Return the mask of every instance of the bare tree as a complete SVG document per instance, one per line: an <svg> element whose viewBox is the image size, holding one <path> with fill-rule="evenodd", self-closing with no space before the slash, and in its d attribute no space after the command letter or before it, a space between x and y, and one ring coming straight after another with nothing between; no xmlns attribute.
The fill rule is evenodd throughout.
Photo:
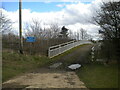
<svg viewBox="0 0 120 90"><path fill-rule="evenodd" d="M81 28L80 31L80 39L82 40L86 40L88 37L87 31Z"/></svg>
<svg viewBox="0 0 120 90"><path fill-rule="evenodd" d="M40 21L33 19L31 23L26 23L25 29L27 30L26 35L29 36L35 36L37 38L41 38L43 34L43 30L41 26L41 21Z"/></svg>
<svg viewBox="0 0 120 90"><path fill-rule="evenodd" d="M50 25L50 29L52 33L52 38L58 38L60 32L60 28L57 23L52 24Z"/></svg>
<svg viewBox="0 0 120 90"><path fill-rule="evenodd" d="M0 12L0 33L5 34L3 33L8 33L12 28L12 24L11 20L6 17L3 13L4 12Z"/></svg>
<svg viewBox="0 0 120 90"><path fill-rule="evenodd" d="M42 52L46 53L46 52L49 46L50 47L52 45L54 45L59 44L64 42L66 40L61 40L60 37L59 39L60 29L57 23L50 24L48 28L47 28L43 25L42 27L42 22L35 19L33 19L31 23L27 23L25 29L27 30L26 35L27 36L32 36L36 37L37 40L36 41L34 44L34 47L31 47L35 49L33 49L35 52L39 51L37 52L41 52L44 53Z"/></svg>
<svg viewBox="0 0 120 90"><path fill-rule="evenodd" d="M69 32L68 37L71 39L76 39L74 38L74 34L71 29L70 31L69 29L69 31L68 34Z"/></svg>
<svg viewBox="0 0 120 90"><path fill-rule="evenodd" d="M79 40L80 40L80 32L78 30L76 33L76 39Z"/></svg>
<svg viewBox="0 0 120 90"><path fill-rule="evenodd" d="M59 34L60 30L60 29L57 23L51 24L49 28L46 28L41 26L42 22L37 20L33 19L31 23L27 23L26 26L26 30L28 30L26 34L27 35L35 36L35 37L39 38L44 39L57 38Z"/></svg>

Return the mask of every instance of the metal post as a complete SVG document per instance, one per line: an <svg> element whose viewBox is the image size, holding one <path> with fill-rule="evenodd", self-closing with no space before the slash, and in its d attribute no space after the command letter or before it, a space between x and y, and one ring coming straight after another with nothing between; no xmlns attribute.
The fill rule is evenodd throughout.
<svg viewBox="0 0 120 90"><path fill-rule="evenodd" d="M22 5L22 0L19 0L19 30L20 42L20 49L19 50L22 55L23 53L23 45L22 32L22 14L21 16L22 12L22 9L21 11Z"/></svg>
<svg viewBox="0 0 120 90"><path fill-rule="evenodd" d="M61 45L59 45L59 54L61 54Z"/></svg>
<svg viewBox="0 0 120 90"><path fill-rule="evenodd" d="M50 48L49 46L48 53L48 57L52 57L50 55Z"/></svg>

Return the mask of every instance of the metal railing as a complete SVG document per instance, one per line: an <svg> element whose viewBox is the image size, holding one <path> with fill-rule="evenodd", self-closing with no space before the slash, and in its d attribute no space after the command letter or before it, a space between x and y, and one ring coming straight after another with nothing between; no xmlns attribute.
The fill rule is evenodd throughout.
<svg viewBox="0 0 120 90"><path fill-rule="evenodd" d="M80 45L85 44L91 44L91 42L90 41L82 40L80 41L72 41L64 43L57 45L49 47L48 52L48 57L51 58L60 54L68 50Z"/></svg>

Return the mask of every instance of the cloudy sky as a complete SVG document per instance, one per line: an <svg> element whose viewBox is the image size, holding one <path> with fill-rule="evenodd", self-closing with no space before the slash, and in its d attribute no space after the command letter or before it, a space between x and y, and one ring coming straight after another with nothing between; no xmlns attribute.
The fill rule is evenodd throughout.
<svg viewBox="0 0 120 90"><path fill-rule="evenodd" d="M98 31L100 28L99 26L92 24L92 17L95 16L95 11L98 10L99 10L101 3L102 0L22 0L22 14L23 30L23 34L25 31L24 27L26 22L30 22L32 19L36 19L40 21L41 21L42 26L46 27L50 27L48 26L53 23L58 23L58 24L61 28L63 25L67 28L74 32L76 32L82 28L86 30L90 34L95 38L93 39L97 39L99 35L98 36ZM4 14L14 22L13 27L15 29L13 29L15 33L18 33L19 29L19 10L19 5L18 1L20 0L3 0L0 5L2 5L1 9ZM109 0L104 0L106 1L111 1ZM118 1L120 0L116 0L114 1Z"/></svg>

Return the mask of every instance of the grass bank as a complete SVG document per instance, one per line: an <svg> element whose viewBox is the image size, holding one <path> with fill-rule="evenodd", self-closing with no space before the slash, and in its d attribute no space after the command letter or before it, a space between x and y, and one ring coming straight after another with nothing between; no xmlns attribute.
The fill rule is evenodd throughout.
<svg viewBox="0 0 120 90"><path fill-rule="evenodd" d="M118 88L118 64L111 64L107 66L106 66L102 64L95 63L93 64L88 64L84 65L81 69L77 70L76 72L80 79L81 80L83 81L88 88Z"/></svg>
<svg viewBox="0 0 120 90"><path fill-rule="evenodd" d="M46 64L50 63L51 61L52 63L52 60L44 56L38 56L26 55L22 55L17 53L3 52L2 61L2 80L3 82L13 77L23 73L28 72L35 69L45 65Z"/></svg>

